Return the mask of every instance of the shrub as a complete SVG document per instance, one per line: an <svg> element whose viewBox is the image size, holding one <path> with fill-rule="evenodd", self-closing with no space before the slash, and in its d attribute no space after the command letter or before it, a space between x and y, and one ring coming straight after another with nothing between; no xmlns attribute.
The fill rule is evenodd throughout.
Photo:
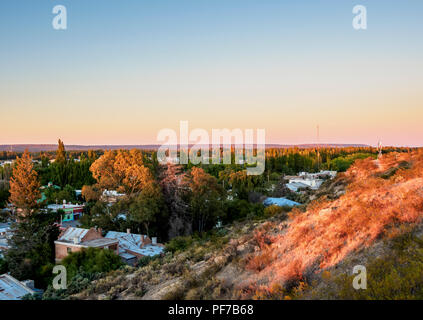
<svg viewBox="0 0 423 320"><path fill-rule="evenodd" d="M92 274L97 273L108 272L117 269L123 265L121 258L112 251L108 249L89 248L87 249L83 249L78 252L71 253L62 261L62 265L66 266L67 271L68 279L70 279L78 273L87 273Z"/></svg>
<svg viewBox="0 0 423 320"><path fill-rule="evenodd" d="M188 247L192 245L193 240L191 236L182 236L171 239L165 246L165 251L174 253L178 251L183 251L187 249Z"/></svg>
<svg viewBox="0 0 423 320"><path fill-rule="evenodd" d="M423 299L423 240L410 233L396 237L392 244L392 251L388 255L372 259L367 265L367 290L355 290L352 286L354 275L347 274L343 274L323 280L334 282L335 286L328 292L328 297L333 299L388 300L409 300L414 299L419 300ZM316 292L314 297L324 297L327 292ZM332 287L328 285L326 288Z"/></svg>

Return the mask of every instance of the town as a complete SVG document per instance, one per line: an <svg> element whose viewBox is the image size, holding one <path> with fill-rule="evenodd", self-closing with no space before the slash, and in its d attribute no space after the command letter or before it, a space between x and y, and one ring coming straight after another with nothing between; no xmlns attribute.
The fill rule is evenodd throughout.
<svg viewBox="0 0 423 320"><path fill-rule="evenodd" d="M81 255L80 259L98 259L99 252L106 250L109 261L103 272L126 266L135 268L156 257L165 256L169 251L169 247L178 237L213 232L230 223L247 219L260 219L285 212L289 212L292 208L305 206L322 185L336 178L338 170L343 171L356 159L371 156L377 151L371 148L332 149L314 148L301 150L291 149L267 149L266 172L259 176L246 175L246 163L235 163L229 166L221 164L180 165L172 163L159 164L155 150L79 151L66 151L63 142L59 140L57 152L26 153L14 154L4 151L0 174L3 195L0 231L1 268L3 275L4 287L21 288L1 291L7 299L19 299L29 293L47 298L51 291L52 274L42 270L50 270L56 263L81 269L84 262L77 262L73 256ZM21 237L36 237L38 230L46 230L41 239L33 239L33 248L22 247ZM45 253L28 267L23 259L30 259L31 249ZM12 292L21 292L14 296Z"/></svg>

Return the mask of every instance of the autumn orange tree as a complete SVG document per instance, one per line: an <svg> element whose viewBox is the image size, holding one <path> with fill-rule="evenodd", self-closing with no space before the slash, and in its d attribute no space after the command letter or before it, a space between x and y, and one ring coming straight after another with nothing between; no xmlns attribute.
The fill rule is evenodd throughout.
<svg viewBox="0 0 423 320"><path fill-rule="evenodd" d="M38 180L37 174L33 167L32 159L27 149L22 156L17 158L16 165L13 170L12 176L10 180L10 195L9 200L13 205L22 210L24 215L28 214L37 207L37 201L41 198L40 189L40 184Z"/></svg>
<svg viewBox="0 0 423 320"><path fill-rule="evenodd" d="M139 193L149 183L153 180L153 176L150 170L144 163L142 153L138 150L134 149L130 151L125 150L113 151L106 151L103 156L102 156L93 163L90 170L97 181L100 189L115 189L119 191L124 192L129 196Z"/></svg>

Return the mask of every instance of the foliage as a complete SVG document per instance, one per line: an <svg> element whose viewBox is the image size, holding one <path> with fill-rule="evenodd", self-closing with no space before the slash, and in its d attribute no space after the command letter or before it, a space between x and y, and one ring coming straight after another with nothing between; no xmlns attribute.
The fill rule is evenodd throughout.
<svg viewBox="0 0 423 320"><path fill-rule="evenodd" d="M3 274L8 272L8 268L7 261L3 258L0 255L0 274Z"/></svg>
<svg viewBox="0 0 423 320"><path fill-rule="evenodd" d="M283 207L275 205L273 205L266 207L264 210L264 214L263 214L265 218L269 218L277 215L284 214L285 217L287 217L287 214L285 214L291 210L291 208L289 207Z"/></svg>
<svg viewBox="0 0 423 320"><path fill-rule="evenodd" d="M90 273L81 271L74 275L67 284L67 289L63 289L55 290L50 284L47 289L44 293L42 297L43 300L64 300L69 298L73 294L80 292L85 289L95 280L99 279L102 275L102 273Z"/></svg>
<svg viewBox="0 0 423 320"><path fill-rule="evenodd" d="M193 240L192 236L179 236L181 237L176 237L170 240L165 246L166 251L174 253L179 251L183 251L185 250L192 244Z"/></svg>
<svg viewBox="0 0 423 320"><path fill-rule="evenodd" d="M144 188L131 204L129 208L129 218L137 223L142 224L145 228L145 233L149 236L149 225L156 222L161 214L164 214L166 209L163 197L161 190L158 185L154 183L150 183L144 187Z"/></svg>
<svg viewBox="0 0 423 320"><path fill-rule="evenodd" d="M37 287L45 288L50 280L55 259L55 255L54 242L57 238L59 234L59 228L54 224L56 220L56 215L52 213L40 212L34 212L24 218L22 218L18 224L12 225L15 230L12 237L9 242L11 248L5 253L5 259L12 276L20 280L33 279Z"/></svg>
<svg viewBox="0 0 423 320"><path fill-rule="evenodd" d="M354 154L348 155L344 157L339 157L334 159L330 161L328 165L329 169L334 170L340 172L344 172L353 164L355 160L360 159L365 159L371 157L371 158L375 158L376 156L371 154L365 153L358 153Z"/></svg>
<svg viewBox="0 0 423 320"><path fill-rule="evenodd" d="M138 261L138 262L137 266L139 267L143 267L147 265L152 261L156 260L158 256L145 256L141 257Z"/></svg>
<svg viewBox="0 0 423 320"><path fill-rule="evenodd" d="M396 153L386 154L376 162L372 159L357 160L351 168L344 175L351 181L345 194L333 201L323 199L310 203L305 213L294 209L289 227L285 232L274 239L272 243L249 261L249 266L253 271L263 257L267 257L265 267L257 272L257 282L265 278L272 279L270 285L289 279L299 279L311 268L323 269L334 266L345 258L351 252L371 245L390 230L401 224L418 222L422 218L423 198L419 195L423 176L423 152L419 151L408 154L404 153L400 154ZM381 172L385 172L389 168L396 167L404 161L413 164L409 169L401 168L395 174L388 179L384 179L379 176Z"/></svg>
<svg viewBox="0 0 423 320"><path fill-rule="evenodd" d="M325 287L330 289L323 292L317 291L313 292L313 298L345 299L350 300L354 299L365 300L419 300L423 299L423 240L411 232L396 237L390 245L391 251L386 255L374 257L366 264L367 278L367 290L357 290L353 288L353 278L357 275L342 273L334 277L329 273L327 277L322 280L326 283L333 282L335 285Z"/></svg>
<svg viewBox="0 0 423 320"><path fill-rule="evenodd" d="M80 251L71 253L66 257L62 260L61 264L65 266L67 271L68 279L72 278L79 273L91 273L89 274L108 272L117 269L123 265L121 258L113 251L108 249L90 248L84 248Z"/></svg>
<svg viewBox="0 0 423 320"><path fill-rule="evenodd" d="M10 196L10 194L9 190L4 188L0 188L0 208L6 207L5 206Z"/></svg>
<svg viewBox="0 0 423 320"><path fill-rule="evenodd" d="M144 165L144 159L142 154L137 148L129 151L125 150L113 151L106 151L103 156L102 156L93 163L90 169L101 190L108 189L117 190L125 193L129 196L131 196L135 193L139 193L145 186L153 180L153 176L149 167Z"/></svg>
<svg viewBox="0 0 423 320"><path fill-rule="evenodd" d="M237 220L249 219L260 218L264 217L264 208L263 204L259 203L254 204L249 202L246 200L235 199L233 200L224 202L224 213L221 217L222 224L226 224L231 223Z"/></svg>
<svg viewBox="0 0 423 320"><path fill-rule="evenodd" d="M41 196L39 189L40 187L36 172L33 168L32 159L27 151L22 156L16 160L17 163L13 170L13 174L10 183L10 196L9 201L18 208L22 209L24 214L28 214L33 209L37 207L37 202Z"/></svg>
<svg viewBox="0 0 423 320"><path fill-rule="evenodd" d="M211 228L215 225L219 216L223 214L222 205L222 201L223 191L216 178L208 174L201 168L193 167L190 174L187 178L190 191L190 211L193 221L193 228L201 232Z"/></svg>
<svg viewBox="0 0 423 320"><path fill-rule="evenodd" d="M75 190L72 186L68 185L67 185L61 190L59 190L51 186L44 189L44 195L46 196L47 202L48 204L61 203L62 203L64 199L66 202L74 202L76 201L76 197Z"/></svg>

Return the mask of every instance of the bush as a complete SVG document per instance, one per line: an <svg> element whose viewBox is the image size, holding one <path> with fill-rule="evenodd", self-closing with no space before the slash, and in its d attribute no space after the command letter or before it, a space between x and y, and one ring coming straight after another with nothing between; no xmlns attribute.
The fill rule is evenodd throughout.
<svg viewBox="0 0 423 320"><path fill-rule="evenodd" d="M0 274L2 274L7 273L8 269L7 263L1 256L0 259Z"/></svg>
<svg viewBox="0 0 423 320"><path fill-rule="evenodd" d="M171 239L165 246L165 251L174 253L178 251L183 251L187 249L188 247L192 245L193 239L191 236L182 236Z"/></svg>
<svg viewBox="0 0 423 320"><path fill-rule="evenodd" d="M336 285L329 293L329 298L336 299L382 300L409 300L414 299L419 300L423 299L423 240L409 233L393 239L392 252L387 256L379 257L372 260L367 265L367 290L355 290L352 285L354 275L343 274L329 280L333 280ZM323 295L326 293L317 293L317 295Z"/></svg>
<svg viewBox="0 0 423 320"><path fill-rule="evenodd" d="M281 207L276 205L272 205L270 206L265 208L264 211L264 216L265 218L269 218L277 215L284 214L286 217L287 215L286 213L290 211L292 209L289 207Z"/></svg>
<svg viewBox="0 0 423 320"><path fill-rule="evenodd" d="M143 267L147 265L152 261L157 259L160 256L156 255L158 256L144 256L139 259L138 262L137 266L139 267Z"/></svg>
<svg viewBox="0 0 423 320"><path fill-rule="evenodd" d="M84 249L78 252L70 253L67 257L63 259L62 264L66 267L67 271L68 279L70 279L82 272L91 274L107 272L118 269L119 267L123 266L121 259L114 251L107 249L90 248Z"/></svg>

